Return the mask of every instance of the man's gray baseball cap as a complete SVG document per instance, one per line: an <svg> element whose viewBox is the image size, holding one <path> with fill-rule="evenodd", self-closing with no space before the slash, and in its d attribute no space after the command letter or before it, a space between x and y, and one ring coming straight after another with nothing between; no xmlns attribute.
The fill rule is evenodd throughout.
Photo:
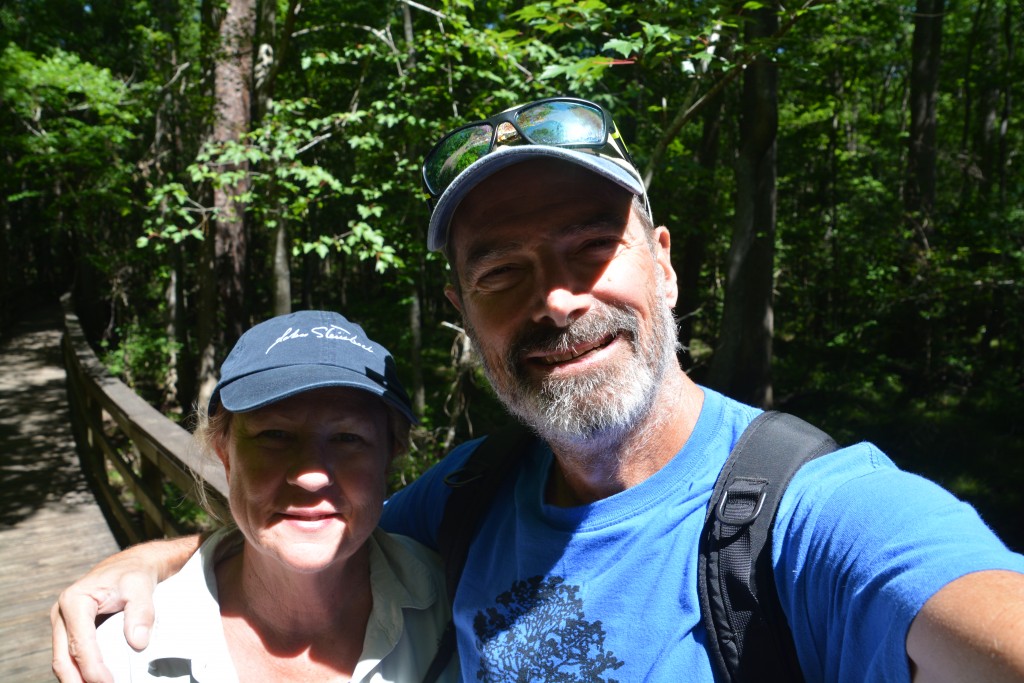
<svg viewBox="0 0 1024 683"><path fill-rule="evenodd" d="M423 169L424 182L433 199L433 209L429 224L427 241L430 251L445 250L447 243L450 223L460 203L479 183L505 168L532 159L558 159L575 164L617 184L636 196L642 197L649 216L650 208L644 183L627 152L610 114L597 104L574 98L550 98L511 108L496 116L464 126L443 137L426 157Z"/></svg>

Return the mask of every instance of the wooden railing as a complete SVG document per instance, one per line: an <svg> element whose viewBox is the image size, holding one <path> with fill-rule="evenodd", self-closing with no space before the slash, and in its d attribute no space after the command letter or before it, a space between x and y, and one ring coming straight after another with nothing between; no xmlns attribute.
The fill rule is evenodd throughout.
<svg viewBox="0 0 1024 683"><path fill-rule="evenodd" d="M67 389L73 431L83 467L92 480L104 506L129 544L154 538L180 535L187 531L168 510L179 504L182 493L196 503L197 479L191 472L200 473L206 490L208 505L223 519L228 519L226 507L227 483L222 469L202 457L189 432L164 416L106 370L87 342L77 317L71 309L70 298L66 294L62 301L64 309L64 330L62 348L67 377ZM120 482L112 480L111 470L118 472ZM178 491L168 493L167 481Z"/></svg>

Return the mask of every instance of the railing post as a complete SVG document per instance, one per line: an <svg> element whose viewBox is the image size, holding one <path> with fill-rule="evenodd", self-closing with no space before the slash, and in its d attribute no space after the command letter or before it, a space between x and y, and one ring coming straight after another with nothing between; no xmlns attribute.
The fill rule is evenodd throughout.
<svg viewBox="0 0 1024 683"><path fill-rule="evenodd" d="M156 498L156 502L163 506L164 501L163 488L164 477L158 466L135 449L140 469L140 479L144 487ZM161 520L152 518L145 506L143 506L143 529L148 539L163 537L166 533Z"/></svg>
<svg viewBox="0 0 1024 683"><path fill-rule="evenodd" d="M72 415L72 424L78 446L79 456L88 477L101 486L108 486L108 479L102 445L103 435L96 430L102 430L103 420L103 410L101 406L83 386L77 374L73 376L69 373L68 391L69 405ZM74 353L69 340L65 334L65 348L66 358L65 367L69 367L70 358Z"/></svg>
<svg viewBox="0 0 1024 683"><path fill-rule="evenodd" d="M227 483L222 469L217 467L207 470L203 460L192 447L192 437L188 432L162 415L106 370L90 347L71 308L70 296L61 298L66 313L63 345L71 419L83 468L95 484L113 526L126 544L149 538L178 534L186 532L168 509L168 484L188 495L196 483L190 471L201 471L205 486L212 492L209 503L222 515L227 493ZM107 473L115 469L123 481L113 487ZM128 510L121 495L131 495L136 509ZM125 450L134 456L125 458ZM136 511L141 511L141 522Z"/></svg>

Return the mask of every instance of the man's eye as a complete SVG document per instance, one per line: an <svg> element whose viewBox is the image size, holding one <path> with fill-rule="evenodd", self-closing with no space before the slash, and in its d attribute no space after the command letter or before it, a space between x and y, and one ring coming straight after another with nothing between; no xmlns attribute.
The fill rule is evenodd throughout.
<svg viewBox="0 0 1024 683"><path fill-rule="evenodd" d="M516 283L522 276L523 270L512 264L507 264L489 268L483 271L477 279L476 284L477 287L488 290L496 290L510 287Z"/></svg>
<svg viewBox="0 0 1024 683"><path fill-rule="evenodd" d="M258 439L273 441L286 440L291 436L285 430L268 429L267 430L263 430L256 435Z"/></svg>
<svg viewBox="0 0 1024 683"><path fill-rule="evenodd" d="M487 279L501 276L507 274L513 270L513 267L509 265L501 265L503 266L494 267L489 269L483 273L480 279Z"/></svg>
<svg viewBox="0 0 1024 683"><path fill-rule="evenodd" d="M605 238L596 238L588 240L583 244L583 251L590 253L613 251L619 246L620 240L616 238L609 237Z"/></svg>

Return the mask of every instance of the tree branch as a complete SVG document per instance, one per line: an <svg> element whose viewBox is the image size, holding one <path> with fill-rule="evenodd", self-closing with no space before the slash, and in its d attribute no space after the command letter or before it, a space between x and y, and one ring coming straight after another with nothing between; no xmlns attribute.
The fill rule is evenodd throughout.
<svg viewBox="0 0 1024 683"><path fill-rule="evenodd" d="M643 176L645 186L649 187L655 168L659 167L670 143L674 140L685 125L696 116L705 105L740 75L747 66L764 54L763 50L745 52L742 59L716 81L704 94L694 101L696 91L699 86L699 78L691 89L686 101L667 128L652 152ZM806 0L801 8L793 12L785 24L768 39L774 41L782 38L790 31L805 11L822 2L834 2L834 0Z"/></svg>

